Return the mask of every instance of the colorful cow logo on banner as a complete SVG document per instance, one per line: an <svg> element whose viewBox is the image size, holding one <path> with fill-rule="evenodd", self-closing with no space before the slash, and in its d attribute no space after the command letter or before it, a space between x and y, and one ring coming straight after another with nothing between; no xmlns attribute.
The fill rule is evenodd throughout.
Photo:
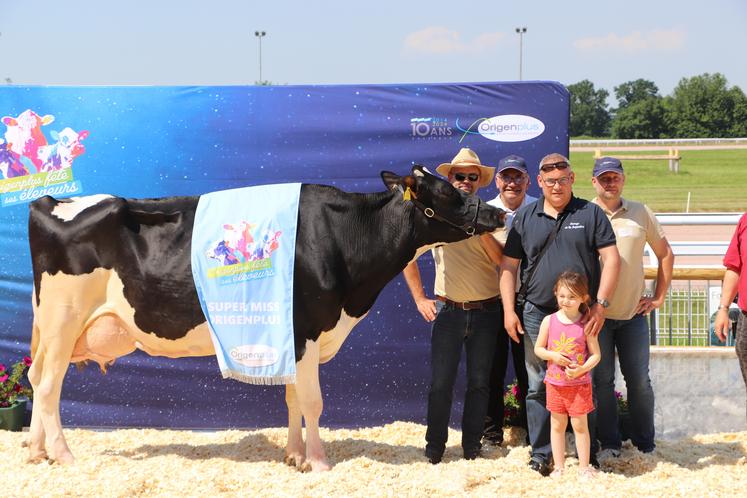
<svg viewBox="0 0 747 498"><path fill-rule="evenodd" d="M262 230L255 230L257 224L242 221L237 224L223 224L223 237L210 244L204 255L209 260L217 260L221 265L208 269L208 278L220 278L222 283L265 278L273 275L271 255L280 247L280 238L282 231L269 228ZM243 277L237 278L242 273Z"/></svg>
<svg viewBox="0 0 747 498"><path fill-rule="evenodd" d="M4 116L1 120L6 127L3 137L0 141L0 192L3 206L31 201L43 195L62 195L80 192L80 182L74 182L71 168L74 160L85 152L85 147L82 143L90 133L85 130L77 132L68 126L60 131L51 131L49 135L53 141L49 143L41 128L50 124L56 119L51 114L41 116L31 109L27 109L16 117Z"/></svg>

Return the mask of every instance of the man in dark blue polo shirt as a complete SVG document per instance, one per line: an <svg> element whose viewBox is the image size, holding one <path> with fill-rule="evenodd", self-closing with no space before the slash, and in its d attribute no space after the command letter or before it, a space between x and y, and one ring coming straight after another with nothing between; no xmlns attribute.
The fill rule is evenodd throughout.
<svg viewBox="0 0 747 498"><path fill-rule="evenodd" d="M575 175L567 158L559 154L550 154L541 160L538 181L543 193L536 202L521 209L516 215L504 249L500 286L503 304L505 329L513 341L518 342L523 334L525 361L530 382L526 401L530 443L532 447L530 467L544 476L549 474L551 459L550 428L550 414L545 407L545 384L546 363L534 355L534 348L539 332L539 327L544 317L557 311L557 301L552 291L558 275L567 269L587 275L592 302L585 327L586 334L597 335L603 326L608 300L616 286L620 263L614 232L605 214L597 205L575 197L572 192ZM522 319L514 312L516 276L520 265L522 276L522 292L524 299ZM592 463L596 462L595 452L599 447L592 441ZM593 434L593 416L588 423ZM604 265L600 267L600 257Z"/></svg>

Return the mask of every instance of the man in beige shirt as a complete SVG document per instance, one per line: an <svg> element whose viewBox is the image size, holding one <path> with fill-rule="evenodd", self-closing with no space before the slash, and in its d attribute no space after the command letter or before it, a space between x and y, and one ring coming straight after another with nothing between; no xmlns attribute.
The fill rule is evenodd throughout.
<svg viewBox="0 0 747 498"><path fill-rule="evenodd" d="M621 262L618 285L610 300L604 324L598 338L603 358L593 372L594 388L598 403L596 431L602 450L598 455L599 461L620 455L621 439L618 428L617 404L614 392L615 376L615 350L618 355L621 371L625 379L631 420L631 441L641 452L651 452L655 449L654 406L654 395L649 376L649 329L646 315L664 302L672 275L674 255L661 227L652 211L643 204L622 198L625 176L621 161L612 157L603 157L595 160L592 182L598 196L593 201L602 208L610 221L614 230ZM651 246L659 262L655 291L653 297L644 295L643 253L646 242Z"/></svg>
<svg viewBox="0 0 747 498"><path fill-rule="evenodd" d="M462 446L465 459L474 459L480 455L483 427L488 404L491 366L500 324L499 287L497 265L500 261L500 248L491 233L436 247L432 251L436 267L434 290L436 299L428 298L424 290L417 264L414 260L405 269L403 273L418 310L426 321L433 322L431 336L431 383L429 391L425 456L435 465L441 461L447 440L454 386L463 346L466 351L467 383L462 421ZM451 162L439 165L437 172L446 177L453 186L471 195L492 182L495 168L481 164L477 153L464 147Z"/></svg>

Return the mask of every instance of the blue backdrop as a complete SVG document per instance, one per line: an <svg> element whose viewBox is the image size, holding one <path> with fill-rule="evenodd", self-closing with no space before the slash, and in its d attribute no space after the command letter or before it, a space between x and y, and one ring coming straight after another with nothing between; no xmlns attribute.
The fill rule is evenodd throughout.
<svg viewBox="0 0 747 498"><path fill-rule="evenodd" d="M106 193L127 197L190 195L249 185L292 182L325 183L353 192L383 191L380 170L408 173L413 162L435 169L440 162L448 162L461 147L471 147L488 166L509 153L526 157L536 196L536 176L539 159L550 151L568 154L569 92L556 82L512 82L508 83L332 86L218 87L0 87L0 139L0 166L7 164L0 178L2 199L0 233L0 363L12 363L28 352L30 339L32 278L27 237L28 201L48 191L58 197ZM284 388L267 388L221 379L216 358L163 359L137 352L118 361L104 377L94 365L81 372L70 366L64 385L61 404L63 424L70 426L243 427L285 426ZM429 374L429 326L420 318L401 275L387 286L368 317L355 328L334 360L320 368L326 407L321 422L327 426L369 426L400 420L424 422ZM430 255L419 260L425 286L432 291L433 269ZM452 424L460 423L463 375L455 396ZM12 178L7 165L15 160L16 171L26 169L30 175ZM495 186L480 191L485 200L496 196Z"/></svg>

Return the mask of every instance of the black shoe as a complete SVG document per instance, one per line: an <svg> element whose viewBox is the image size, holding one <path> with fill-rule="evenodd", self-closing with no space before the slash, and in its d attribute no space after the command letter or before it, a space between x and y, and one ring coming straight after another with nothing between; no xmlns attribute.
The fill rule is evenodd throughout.
<svg viewBox="0 0 747 498"><path fill-rule="evenodd" d="M426 449L425 452L425 456L431 464L437 464L441 462L443 454L441 453L437 453L437 452Z"/></svg>
<svg viewBox="0 0 747 498"><path fill-rule="evenodd" d="M489 443L493 445L500 446L504 440L502 432L498 432L494 430L484 432L482 437L483 441Z"/></svg>
<svg viewBox="0 0 747 498"><path fill-rule="evenodd" d="M592 467L598 470L600 469L600 463L596 455L590 455L589 463L591 467Z"/></svg>
<svg viewBox="0 0 747 498"><path fill-rule="evenodd" d="M533 470L537 472L544 477L548 476L550 473L550 468L548 464L543 461L540 461L532 458L529 462L529 467Z"/></svg>
<svg viewBox="0 0 747 498"><path fill-rule="evenodd" d="M479 449L475 449L477 450L464 451L464 459L469 460L474 460L479 457L481 456L481 450Z"/></svg>

